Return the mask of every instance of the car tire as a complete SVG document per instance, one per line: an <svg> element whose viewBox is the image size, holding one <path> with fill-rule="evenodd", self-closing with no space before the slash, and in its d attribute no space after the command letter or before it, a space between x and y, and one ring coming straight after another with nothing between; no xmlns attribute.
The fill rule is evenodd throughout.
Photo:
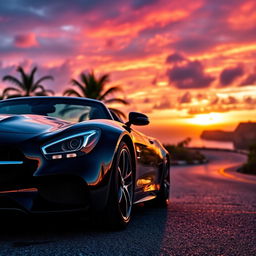
<svg viewBox="0 0 256 256"><path fill-rule="evenodd" d="M108 228L118 230L123 229L127 226L130 221L131 217L133 203L134 187L134 173L130 151L126 143L121 142L112 165L112 175L110 191L109 195L108 202L105 213L105 223Z"/></svg>
<svg viewBox="0 0 256 256"><path fill-rule="evenodd" d="M155 199L153 199L153 202L155 206L160 207L167 207L169 203L169 199L170 181L170 171L169 164L167 159L165 159L163 163L163 175L162 180L160 185L160 189Z"/></svg>

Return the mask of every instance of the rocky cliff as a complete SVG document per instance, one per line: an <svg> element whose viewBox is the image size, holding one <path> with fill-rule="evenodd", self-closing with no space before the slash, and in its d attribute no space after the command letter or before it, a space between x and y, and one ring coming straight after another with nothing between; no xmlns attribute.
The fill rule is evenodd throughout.
<svg viewBox="0 0 256 256"><path fill-rule="evenodd" d="M207 130L203 131L200 137L205 140L226 141L230 141L234 143L234 147L238 149L248 149L248 147L252 144L256 142L256 122L241 122L233 132L229 131L213 130Z"/></svg>

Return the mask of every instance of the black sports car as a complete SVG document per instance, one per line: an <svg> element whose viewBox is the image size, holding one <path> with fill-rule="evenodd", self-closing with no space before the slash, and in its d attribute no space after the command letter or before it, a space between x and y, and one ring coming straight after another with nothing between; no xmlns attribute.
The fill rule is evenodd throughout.
<svg viewBox="0 0 256 256"><path fill-rule="evenodd" d="M100 215L115 228L124 228L130 220L133 204L153 200L157 204L163 206L167 204L169 193L169 155L160 142L134 130L132 125L147 125L149 121L146 115L131 111L127 124L123 122L100 101L82 98L60 97L26 97L4 100L0 101L0 211L15 211L32 214L93 211Z"/></svg>

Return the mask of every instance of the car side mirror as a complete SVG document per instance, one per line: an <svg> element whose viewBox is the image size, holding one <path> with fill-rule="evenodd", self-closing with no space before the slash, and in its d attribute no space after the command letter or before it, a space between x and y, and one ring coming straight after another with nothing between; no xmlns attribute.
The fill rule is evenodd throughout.
<svg viewBox="0 0 256 256"><path fill-rule="evenodd" d="M135 125L141 126L148 125L149 123L149 118L144 114L137 112L130 112L129 115L129 121L125 124L130 127L132 124Z"/></svg>

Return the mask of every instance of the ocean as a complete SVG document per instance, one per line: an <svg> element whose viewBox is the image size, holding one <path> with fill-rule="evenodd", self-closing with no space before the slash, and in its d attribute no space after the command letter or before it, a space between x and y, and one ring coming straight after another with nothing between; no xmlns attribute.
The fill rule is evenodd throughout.
<svg viewBox="0 0 256 256"><path fill-rule="evenodd" d="M234 146L232 142L210 141L201 139L200 134L202 133L203 129L196 128L190 129L188 129L192 127L181 126L177 127L178 126L168 127L163 126L161 127L153 127L149 125L150 126L141 127L137 126L133 128L140 131L149 136L156 138L162 142L160 143L167 144L176 144L187 138L191 138L191 141L188 146L193 147L204 147L215 148L230 149L234 149Z"/></svg>

